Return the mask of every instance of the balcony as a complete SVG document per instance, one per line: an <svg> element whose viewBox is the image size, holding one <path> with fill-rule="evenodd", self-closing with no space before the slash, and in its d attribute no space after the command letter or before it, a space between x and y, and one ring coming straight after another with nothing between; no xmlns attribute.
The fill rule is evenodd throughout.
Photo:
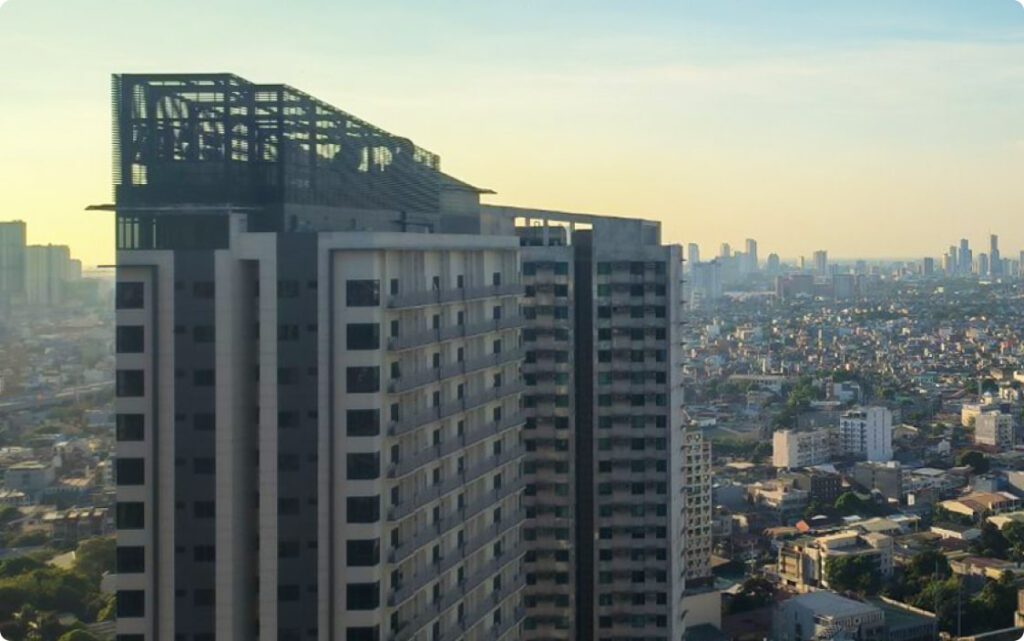
<svg viewBox="0 0 1024 641"><path fill-rule="evenodd" d="M504 284L506 285L476 287L472 288L434 289L404 293L390 296L387 302L387 306L392 309L404 309L472 300L508 296L519 296L523 294L524 288L522 284L516 283Z"/></svg>

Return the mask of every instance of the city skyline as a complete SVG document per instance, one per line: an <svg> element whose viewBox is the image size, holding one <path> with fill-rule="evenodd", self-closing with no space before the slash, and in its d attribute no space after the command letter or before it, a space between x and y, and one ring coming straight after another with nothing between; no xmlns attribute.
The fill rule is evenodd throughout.
<svg viewBox="0 0 1024 641"><path fill-rule="evenodd" d="M790 1L770 7L736 1L623 9L607 3L561 5L540 15L493 5L468 9L449 2L427 9L408 5L380 10L308 1L288 11L317 15L314 27L290 28L282 7L255 7L231 0L203 9L205 25L228 35L215 42L185 38L154 49L145 25L170 22L189 2L162 7L70 0L57 13L44 1L12 0L0 8L0 57L10 90L0 97L1 170L12 186L0 198L0 219L24 219L32 224L29 241L70 244L89 266L111 262L110 214L83 212L86 205L111 201L104 131L110 119L106 82L123 64L123 50L134 51L130 66L139 70L230 69L259 80L285 77L446 157L444 170L499 192L487 203L520 203L661 220L668 241L714 246L719 239L753 237L783 256L805 255L821 246L837 257L927 256L964 231L966 219L977 229L1000 229L1005 247L1024 246L1024 233L1014 233L1016 179L1024 165L1024 130L1015 107L1024 100L1024 15L1013 0L983 2L819 3L811 12ZM237 11L249 11L245 36L230 28ZM271 33L286 55L260 57ZM74 126L52 127L69 106L75 110ZM981 231L966 234L980 247ZM49 186L60 175L61 189Z"/></svg>

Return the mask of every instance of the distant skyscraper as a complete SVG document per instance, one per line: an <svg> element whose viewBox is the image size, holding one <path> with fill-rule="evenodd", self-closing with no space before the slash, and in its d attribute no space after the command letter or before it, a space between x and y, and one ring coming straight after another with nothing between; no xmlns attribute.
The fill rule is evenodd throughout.
<svg viewBox="0 0 1024 641"><path fill-rule="evenodd" d="M776 253L772 253L767 257L766 264L766 269L769 274L776 274L780 270L781 264L779 255Z"/></svg>
<svg viewBox="0 0 1024 641"><path fill-rule="evenodd" d="M923 259L922 272L924 276L929 277L934 274L935 267L935 263L934 258L930 257L926 257Z"/></svg>
<svg viewBox="0 0 1024 641"><path fill-rule="evenodd" d="M826 250L819 250L814 252L813 258L814 262L815 275L822 278L827 277L829 273L828 268L828 258Z"/></svg>
<svg viewBox="0 0 1024 641"><path fill-rule="evenodd" d="M976 272L981 277L986 277L990 275L990 268L989 255L985 253L979 253L977 261L977 267Z"/></svg>
<svg viewBox="0 0 1024 641"><path fill-rule="evenodd" d="M29 305L50 306L60 305L64 300L66 283L73 279L69 246L41 245L31 245L26 248L26 300Z"/></svg>
<svg viewBox="0 0 1024 641"><path fill-rule="evenodd" d="M700 261L700 249L698 243L689 243L687 246L687 264L688 271L692 272L695 267Z"/></svg>
<svg viewBox="0 0 1024 641"><path fill-rule="evenodd" d="M969 243L967 239L961 239L960 242L957 263L959 273L964 274L970 274L972 271L974 262L972 251L969 246Z"/></svg>
<svg viewBox="0 0 1024 641"><path fill-rule="evenodd" d="M721 244L720 247L719 258L732 258L732 252L730 244L726 242Z"/></svg>
<svg viewBox="0 0 1024 641"><path fill-rule="evenodd" d="M1002 276L1002 260L999 248L998 247L998 235L992 234L990 238L989 267L988 274L994 277Z"/></svg>
<svg viewBox="0 0 1024 641"><path fill-rule="evenodd" d="M26 224L22 221L13 221L9 222L0 222L0 303L18 298L24 295L26 282Z"/></svg>
<svg viewBox="0 0 1024 641"><path fill-rule="evenodd" d="M756 239L746 239L745 244L745 253L746 273L752 273L757 272L759 267L758 246Z"/></svg>

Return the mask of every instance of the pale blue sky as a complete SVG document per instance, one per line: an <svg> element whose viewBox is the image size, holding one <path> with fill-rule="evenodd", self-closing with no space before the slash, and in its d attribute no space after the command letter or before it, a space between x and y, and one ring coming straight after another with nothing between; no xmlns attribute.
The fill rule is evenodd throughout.
<svg viewBox="0 0 1024 641"><path fill-rule="evenodd" d="M110 200L109 74L120 71L231 71L256 81L289 83L438 152L446 171L497 191L496 202L649 217L665 220L667 240L701 242L706 250L753 235L769 251L795 257L823 246L840 256L934 255L963 235L981 245L989 231L1002 234L1005 254L1024 248L1022 181L1024 174L1024 9L1014 0L878 0L866 2L819 0L733 0L605 2L442 1L392 2L221 0L9 0L0 10L0 218L28 219L32 242L67 242L91 264L111 258L109 219L80 211L85 204Z"/></svg>

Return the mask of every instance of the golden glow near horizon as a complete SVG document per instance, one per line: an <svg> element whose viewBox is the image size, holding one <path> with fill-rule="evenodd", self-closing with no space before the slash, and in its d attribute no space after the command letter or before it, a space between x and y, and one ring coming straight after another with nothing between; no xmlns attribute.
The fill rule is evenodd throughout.
<svg viewBox="0 0 1024 641"><path fill-rule="evenodd" d="M0 220L23 219L29 223L29 243L66 243L88 266L112 261L112 214L83 212L86 205L111 201L109 75L134 71L232 71L255 81L289 83L440 154L445 172L499 192L486 202L662 219L668 242L699 242L708 256L725 240L738 247L747 236L758 239L762 255L799 256L826 247L832 256L936 256L962 236L982 245L989 232L1000 234L1007 256L1024 248L1021 189L1024 166L1024 12L1013 0L831 2L712 0L634 4L568 0L555 6L514 3L375 3L304 0L288 3L233 0L136 3L129 0L12 0L0 9Z"/></svg>

